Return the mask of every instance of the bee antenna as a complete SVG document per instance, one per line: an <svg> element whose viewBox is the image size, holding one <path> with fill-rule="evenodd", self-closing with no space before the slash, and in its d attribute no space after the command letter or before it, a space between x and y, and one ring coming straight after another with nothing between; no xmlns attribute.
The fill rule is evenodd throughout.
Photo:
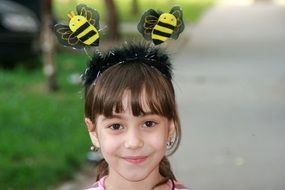
<svg viewBox="0 0 285 190"><path fill-rule="evenodd" d="M75 15L74 11L71 11L71 12L66 15L70 18L70 19L75 16Z"/></svg>

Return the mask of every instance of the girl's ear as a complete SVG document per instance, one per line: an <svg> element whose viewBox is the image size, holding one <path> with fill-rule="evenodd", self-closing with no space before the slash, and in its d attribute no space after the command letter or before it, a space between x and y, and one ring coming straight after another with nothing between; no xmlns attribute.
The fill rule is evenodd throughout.
<svg viewBox="0 0 285 190"><path fill-rule="evenodd" d="M89 118L85 118L85 123L87 127L87 129L89 133L89 135L93 144L94 145L98 148L100 148L100 144L99 141L98 136L95 129L95 125Z"/></svg>
<svg viewBox="0 0 285 190"><path fill-rule="evenodd" d="M170 120L169 131L168 135L168 139L172 139L174 134L175 134L175 133L176 129L175 131L176 126L175 128L175 122L172 120Z"/></svg>
<svg viewBox="0 0 285 190"><path fill-rule="evenodd" d="M86 123L87 129L90 133L91 132L95 131L95 126L92 121L88 118L83 119L85 120L85 125Z"/></svg>

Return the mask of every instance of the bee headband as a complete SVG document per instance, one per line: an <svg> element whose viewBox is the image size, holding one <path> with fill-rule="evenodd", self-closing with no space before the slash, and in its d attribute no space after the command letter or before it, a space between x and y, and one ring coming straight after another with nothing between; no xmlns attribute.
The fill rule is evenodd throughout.
<svg viewBox="0 0 285 190"><path fill-rule="evenodd" d="M119 64L130 63L139 64L143 63L160 71L164 76L170 80L172 79L171 65L169 59L168 54L161 49L156 47L149 43L127 43L120 48L111 49L107 52L105 54L99 51L96 51L92 58L88 67L83 77L86 87L93 83L98 76L107 69L114 65ZM76 8L77 14L72 11L68 14L69 20L68 25L60 24L55 25L55 32L58 39L61 44L77 49L80 49L99 45L99 16L98 11L80 3ZM151 40L156 46L164 42L170 38L177 39L182 31L184 30L183 15L181 8L176 6L171 9L169 13L164 13L150 9L143 14L137 28L146 40Z"/></svg>
<svg viewBox="0 0 285 190"><path fill-rule="evenodd" d="M77 16L72 10L68 15L69 19L69 21L68 25L62 24L56 24L54 28L55 30L56 35L60 43L64 45L64 46L68 46L72 47L76 49L81 49L90 46L98 46L99 44L99 38L100 38L98 30L99 30L99 15L97 11L83 4L79 4L76 8L77 12Z"/></svg>
<svg viewBox="0 0 285 190"><path fill-rule="evenodd" d="M160 48L158 48L149 43L143 42L139 43L135 43L129 42L130 43L125 43L122 47L118 48L114 48L110 50L105 53L97 52L93 57L83 76L85 83L85 88L91 85L99 75L107 69L115 65L120 64L130 63L137 64L145 64L158 70L167 78L170 80L172 79L172 69L169 57L167 53Z"/></svg>
<svg viewBox="0 0 285 190"><path fill-rule="evenodd" d="M99 45L100 34L99 33L99 15L97 11L83 4L80 4L76 6L77 15L72 11L68 14L69 20L68 24L56 24L54 28L57 37L59 42L65 46L69 46L76 49L80 49ZM137 27L139 32L141 33L146 40L151 40L156 46L164 42L169 38L176 39L178 38L180 34L184 29L183 14L182 9L178 6L176 6L171 9L169 13L164 13L150 9L143 14Z"/></svg>
<svg viewBox="0 0 285 190"><path fill-rule="evenodd" d="M178 38L180 33L184 30L183 13L180 7L176 6L174 7L173 7L169 13L163 13L158 11L158 12L152 9L147 10L143 15L137 27L139 31L143 36L146 40L152 40L155 45L156 45L160 44L164 42L169 38L176 39Z"/></svg>

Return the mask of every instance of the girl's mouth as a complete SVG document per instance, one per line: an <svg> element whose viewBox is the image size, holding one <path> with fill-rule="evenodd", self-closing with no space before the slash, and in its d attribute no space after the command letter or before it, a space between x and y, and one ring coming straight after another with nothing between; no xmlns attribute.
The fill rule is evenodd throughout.
<svg viewBox="0 0 285 190"><path fill-rule="evenodd" d="M139 164L143 162L147 159L147 156L125 156L127 157L123 157L123 159L130 163L135 164Z"/></svg>

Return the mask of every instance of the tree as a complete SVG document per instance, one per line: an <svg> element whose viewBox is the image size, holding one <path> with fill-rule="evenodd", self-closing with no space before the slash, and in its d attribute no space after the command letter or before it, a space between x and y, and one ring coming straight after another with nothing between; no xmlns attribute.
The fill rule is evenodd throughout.
<svg viewBox="0 0 285 190"><path fill-rule="evenodd" d="M105 0L106 9L107 15L107 22L109 34L109 39L112 40L119 40L120 36L119 30L118 27L119 21L117 12L115 4L113 0Z"/></svg>
<svg viewBox="0 0 285 190"><path fill-rule="evenodd" d="M132 0L132 7L131 5L132 9L131 11L132 15L134 15L135 16L139 14L139 10L138 1L136 0Z"/></svg>
<svg viewBox="0 0 285 190"><path fill-rule="evenodd" d="M51 91L55 91L59 88L58 87L56 72L56 68L54 63L55 43L54 45L53 33L51 28L52 24L52 0L44 0L42 4L42 21L41 36L41 40L42 48L41 46L42 51L43 63L43 70L48 82L48 90Z"/></svg>

